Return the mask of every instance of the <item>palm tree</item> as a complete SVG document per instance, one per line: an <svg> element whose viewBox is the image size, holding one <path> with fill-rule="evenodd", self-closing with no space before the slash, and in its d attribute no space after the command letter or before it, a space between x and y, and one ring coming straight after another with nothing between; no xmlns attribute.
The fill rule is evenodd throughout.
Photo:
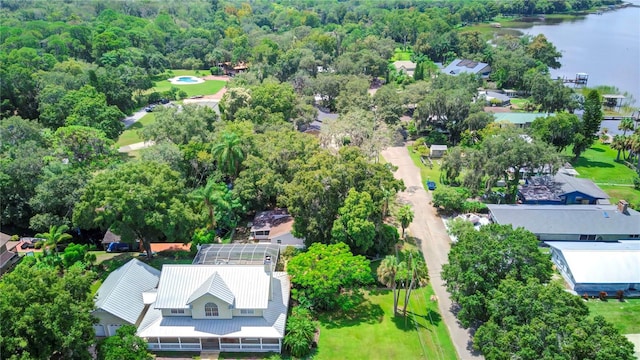
<svg viewBox="0 0 640 360"><path fill-rule="evenodd" d="M634 128L634 123L633 119L629 118L623 118L618 126L618 129L623 131L623 136L626 136L626 132L628 131L632 131Z"/></svg>
<svg viewBox="0 0 640 360"><path fill-rule="evenodd" d="M393 255L387 255L382 261L377 270L378 281L388 287L392 288L393 297L394 301L394 314L396 314L398 306L399 292L397 289L397 277L399 268L398 259Z"/></svg>
<svg viewBox="0 0 640 360"><path fill-rule="evenodd" d="M411 295L412 289L417 286L425 286L427 283L429 278L426 265L421 254L416 251L410 251L407 258L406 263L405 298L403 308L403 313L406 318L406 311Z"/></svg>
<svg viewBox="0 0 640 360"><path fill-rule="evenodd" d="M216 211L219 207L230 208L229 203L224 199L226 187L225 184L216 182L212 179L209 179L207 183L204 187L196 189L192 194L194 198L203 202L207 209L208 216L209 220L207 226L207 230L215 230L216 226Z"/></svg>
<svg viewBox="0 0 640 360"><path fill-rule="evenodd" d="M53 246L56 255L58 254L57 245L63 241L72 239L71 235L66 233L70 228L66 225L61 225L59 226L51 225L48 233L39 233L34 236L36 237L45 239L45 246Z"/></svg>
<svg viewBox="0 0 640 360"><path fill-rule="evenodd" d="M629 137L629 143L628 141L630 152L631 153L632 151L635 157L636 155L637 161L636 170L640 172L640 132L639 132Z"/></svg>
<svg viewBox="0 0 640 360"><path fill-rule="evenodd" d="M402 237L404 240L405 234L405 230L413 220L414 218L414 213L410 205L406 205L401 207L398 211L398 218L401 224L402 232Z"/></svg>
<svg viewBox="0 0 640 360"><path fill-rule="evenodd" d="M622 135L615 135L610 146L612 149L617 150L617 156L616 161L620 160L621 151L625 150L626 148L626 138Z"/></svg>
<svg viewBox="0 0 640 360"><path fill-rule="evenodd" d="M240 163L245 159L245 154L241 144L241 140L238 135L232 132L224 132L221 137L219 142L212 147L212 154L214 158L218 163L219 168L231 178L235 178L239 172Z"/></svg>

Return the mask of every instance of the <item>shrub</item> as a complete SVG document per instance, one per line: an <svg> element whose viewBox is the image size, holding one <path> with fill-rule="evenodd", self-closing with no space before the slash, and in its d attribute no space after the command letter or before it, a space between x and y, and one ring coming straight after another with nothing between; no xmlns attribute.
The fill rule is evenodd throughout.
<svg viewBox="0 0 640 360"><path fill-rule="evenodd" d="M458 212L463 211L467 195L466 191L444 186L442 186L433 191L433 206L437 208L441 208L446 213Z"/></svg>
<svg viewBox="0 0 640 360"><path fill-rule="evenodd" d="M636 190L640 190L640 177L637 177L633 179L634 187Z"/></svg>
<svg viewBox="0 0 640 360"><path fill-rule="evenodd" d="M292 355L300 358L304 357L310 353L317 325L312 319L310 311L300 307L293 307L291 315L288 319L286 328L287 332L284 339L284 344L289 350Z"/></svg>
<svg viewBox="0 0 640 360"><path fill-rule="evenodd" d="M604 291L600 291L599 294L599 299L602 301L606 301L607 299L608 293Z"/></svg>
<svg viewBox="0 0 640 360"><path fill-rule="evenodd" d="M44 241L40 240L41 241L37 241L34 245L34 248L37 249L41 249L43 247L44 243Z"/></svg>
<svg viewBox="0 0 640 360"><path fill-rule="evenodd" d="M486 213L488 210L487 205L484 203L476 201L465 201L463 205L463 211L465 212L482 213Z"/></svg>
<svg viewBox="0 0 640 360"><path fill-rule="evenodd" d="M221 68L217 66L214 66L210 68L210 71L212 75L220 75L222 74L222 70Z"/></svg>

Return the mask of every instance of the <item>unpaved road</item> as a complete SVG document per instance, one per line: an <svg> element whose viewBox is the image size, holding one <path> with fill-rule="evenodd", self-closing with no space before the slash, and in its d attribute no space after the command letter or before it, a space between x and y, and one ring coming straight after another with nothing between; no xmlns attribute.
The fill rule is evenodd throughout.
<svg viewBox="0 0 640 360"><path fill-rule="evenodd" d="M471 335L469 331L461 327L451 310L452 304L440 275L443 264L447 263L447 257L450 246L450 239L442 221L431 204L431 194L425 190L421 182L420 171L411 160L407 148L403 147L393 147L385 150L381 153L386 160L399 168L394 174L397 179L402 179L407 189L398 196L400 201L409 203L413 206L414 214L414 220L409 227L409 234L416 239L423 252L429 271L430 281L438 298L438 307L449 332L460 359L465 360L471 359L475 360L484 358L471 349Z"/></svg>

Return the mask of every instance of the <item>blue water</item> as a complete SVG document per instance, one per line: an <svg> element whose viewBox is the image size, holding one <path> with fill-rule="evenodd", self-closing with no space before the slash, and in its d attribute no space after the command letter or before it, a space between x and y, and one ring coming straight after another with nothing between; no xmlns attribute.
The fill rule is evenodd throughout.
<svg viewBox="0 0 640 360"><path fill-rule="evenodd" d="M566 21L556 24L536 24L530 28L522 29L524 33L532 35L543 34L563 53L560 61L563 66L559 69L551 69L552 78L560 77L575 78L576 73L586 72L589 76L587 86L610 85L618 87L621 91L630 93L635 100L635 106L640 106L640 7L628 7L612 11L607 11L600 15L592 14L576 20ZM640 5L640 0L633 0L629 2Z"/></svg>
<svg viewBox="0 0 640 360"><path fill-rule="evenodd" d="M197 79L190 77L179 77L177 80L177 82L186 83L197 83L198 81Z"/></svg>

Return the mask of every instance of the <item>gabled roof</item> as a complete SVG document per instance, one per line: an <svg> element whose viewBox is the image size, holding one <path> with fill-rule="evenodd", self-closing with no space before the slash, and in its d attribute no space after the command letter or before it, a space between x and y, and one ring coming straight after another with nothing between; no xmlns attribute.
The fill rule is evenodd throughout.
<svg viewBox="0 0 640 360"><path fill-rule="evenodd" d="M615 205L504 205L488 204L487 206L495 222L502 225L510 224L514 227L522 227L536 234L551 234L620 235L640 234L640 213L628 208L628 215L618 211Z"/></svg>
<svg viewBox="0 0 640 360"><path fill-rule="evenodd" d="M144 308L143 292L154 289L158 284L160 276L160 271L136 259L132 259L124 265L112 272L107 278L98 290L95 301L96 308L106 311L134 325Z"/></svg>
<svg viewBox="0 0 640 360"><path fill-rule="evenodd" d="M158 288L158 292L154 308L159 309L188 309L193 294L204 291L200 288L206 288L207 280L209 285L208 291L213 287L213 291L229 299L229 295L222 288L219 281L211 278L217 274L233 296L235 301L234 307L238 309L266 309L269 299L269 276L264 269L264 265L164 265Z"/></svg>
<svg viewBox="0 0 640 360"><path fill-rule="evenodd" d="M263 311L263 316L244 316L221 320L211 319L194 319L189 316L181 316L163 317L161 310L150 308L139 325L137 335L141 337L183 337L202 338L223 337L280 338L284 337L287 311L290 294L290 283L287 274L282 272L274 272L273 277L273 298L268 303L268 308ZM205 266L192 266L196 268Z"/></svg>
<svg viewBox="0 0 640 360"><path fill-rule="evenodd" d="M448 149L447 145L440 145L433 144L430 148L431 151L446 151Z"/></svg>
<svg viewBox="0 0 640 360"><path fill-rule="evenodd" d="M456 59L441 71L447 74L452 75L457 75L464 72L468 73L477 74L490 70L489 65L485 63L462 59Z"/></svg>
<svg viewBox="0 0 640 360"><path fill-rule="evenodd" d="M594 242L569 242L553 241L545 243L561 252L576 283L606 283L610 284L631 283L637 283L640 279L640 241L624 241L612 243Z"/></svg>
<svg viewBox="0 0 640 360"><path fill-rule="evenodd" d="M607 199L610 197L592 181L588 179L574 177L561 172L558 172L554 177L554 181L560 185L562 190L564 194L567 194L575 192L579 192L592 197L596 199Z"/></svg>
<svg viewBox="0 0 640 360"><path fill-rule="evenodd" d="M233 305L234 301L234 296L233 294L219 274L216 272L203 282L202 285L193 292L187 301L187 305L206 294L209 294L218 298L230 305Z"/></svg>

